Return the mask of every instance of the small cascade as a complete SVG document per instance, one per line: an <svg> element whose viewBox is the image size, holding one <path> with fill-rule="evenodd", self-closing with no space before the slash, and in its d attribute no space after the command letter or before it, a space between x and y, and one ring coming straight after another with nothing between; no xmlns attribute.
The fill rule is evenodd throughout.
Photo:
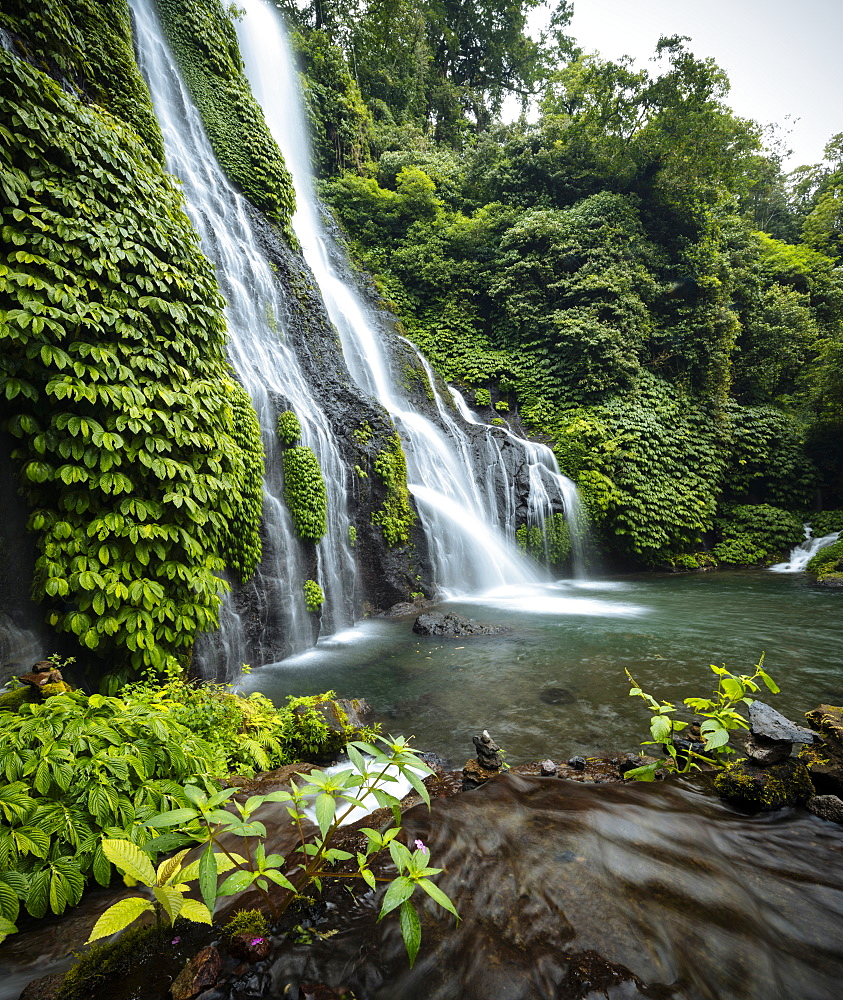
<svg viewBox="0 0 843 1000"><path fill-rule="evenodd" d="M804 524L805 540L791 550L789 560L769 567L770 572L783 573L797 573L805 571L810 560L822 549L833 544L841 537L842 532L833 532L820 537L813 537L810 525Z"/></svg>
<svg viewBox="0 0 843 1000"><path fill-rule="evenodd" d="M536 569L503 534L514 531L515 489L510 479L503 488L499 477L509 475L499 464L500 446L484 429L482 455L475 446L475 438L450 415L437 392L429 365L423 358L439 416L436 422L418 410L391 370L388 340L378 316L343 274L343 257L323 226L313 186L310 148L298 77L283 27L274 9L260 0L243 0L246 16L237 23L237 33L247 76L270 129L282 151L296 188L297 210L292 223L318 285L330 317L339 333L347 365L359 387L376 398L391 416L399 432L407 456L408 477L428 539L437 584L444 593L454 595L506 584L536 583ZM522 449L531 468L528 483L528 518L540 525L553 510L575 510L573 483L560 491L561 477L549 450L509 434L508 439Z"/></svg>
<svg viewBox="0 0 843 1000"><path fill-rule="evenodd" d="M248 624L230 599L222 609L220 633L205 639L199 653L207 673L232 672L244 661L266 663L310 646L314 639L312 618L306 609L302 586L309 572L283 497L282 449L275 429L279 408L295 411L302 428L301 443L311 448L318 458L328 494L328 532L317 546L317 579L326 597L320 625L324 635L351 624L354 565L348 542L348 520L346 508L346 471L326 416L315 401L293 349L285 341L284 318L287 310L278 284L259 247L246 204L223 175L164 38L150 0L130 0L136 23L139 66L146 77L164 138L168 169L181 180L188 213L199 234L203 251L216 265L217 278L226 301L229 357L258 414L266 457L263 511L263 559L248 588Z"/></svg>
<svg viewBox="0 0 843 1000"><path fill-rule="evenodd" d="M563 512L570 531L573 570L575 578L584 578L588 554L588 526L576 486L570 479L561 473L554 453L547 445L525 439L515 434L507 427L497 427L481 422L457 389L449 385L449 390L458 411L466 422L485 429L489 447L500 455L498 436L502 434L524 452L528 471L529 486L526 521L528 527L541 527L559 508L559 497L562 501ZM493 465L497 475L506 475L506 464L501 460ZM507 492L513 493L514 485Z"/></svg>

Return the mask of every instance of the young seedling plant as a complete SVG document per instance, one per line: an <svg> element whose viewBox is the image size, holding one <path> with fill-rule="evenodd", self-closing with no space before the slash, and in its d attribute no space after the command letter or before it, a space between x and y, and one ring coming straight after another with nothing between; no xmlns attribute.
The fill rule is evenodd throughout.
<svg viewBox="0 0 843 1000"><path fill-rule="evenodd" d="M399 923L412 968L421 940L421 922L410 899L418 889L459 919L452 901L430 878L443 870L429 866L429 849L419 840L412 851L397 839L401 832L399 799L385 789L403 775L430 808L430 799L421 777L434 773L415 755L404 737L377 737L382 747L354 741L347 745L351 768L330 774L319 769L302 776L303 785L291 780L291 789L249 797L245 803L231 802L238 789L210 790L188 783L183 790L191 806L160 813L145 822L149 828L169 830L140 848L128 840L103 839L103 851L132 885L139 882L151 890L147 895L121 900L103 913L92 930L89 942L120 931L149 910L172 923L178 917L211 924L217 899L255 888L276 920L312 886L321 892L323 878L362 879L373 891L379 882L389 883L377 920L398 909ZM383 833L365 827L366 849L354 855L331 846L339 829L370 793L380 806L393 810L394 825ZM253 816L267 801L284 803L299 838L292 859L265 850L266 827ZM369 859L387 848L398 873L393 879L374 875ZM178 849L182 849L155 869L147 853ZM304 824L308 804L312 803L319 834L309 833ZM356 860L357 872L342 873L332 870L336 862ZM199 858L184 866L190 843L203 845ZM242 854L226 846L232 834L243 839ZM202 903L186 896L197 881Z"/></svg>
<svg viewBox="0 0 843 1000"><path fill-rule="evenodd" d="M691 748L678 750L674 742L674 736L686 728L690 723L672 717L677 707L669 702L659 701L641 689L628 670L624 670L632 685L628 695L643 699L653 713L650 720L651 740L642 742L642 746L660 745L667 755L666 760L654 762L626 772L625 778L652 782L659 767L674 773L685 774L693 769L700 770L697 758L708 764L724 764L723 758L736 752L728 745L731 731L740 728L748 729L748 723L738 709L742 705L750 706L754 700L747 695L759 689L758 679L762 681L771 693L778 693L780 689L773 679L763 670L764 653L750 675L734 675L724 666L709 665L718 680L717 686L710 698L687 697L682 702L701 719L700 734L704 743L703 754L696 753Z"/></svg>

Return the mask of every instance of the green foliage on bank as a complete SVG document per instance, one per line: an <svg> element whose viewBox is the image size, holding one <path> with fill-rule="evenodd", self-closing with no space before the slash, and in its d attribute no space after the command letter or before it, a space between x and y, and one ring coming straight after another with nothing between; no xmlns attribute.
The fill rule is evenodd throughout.
<svg viewBox="0 0 843 1000"><path fill-rule="evenodd" d="M715 564L714 545L729 562L757 564L783 551L777 527L721 534L730 508L771 506L784 511L805 510L820 489L827 504L843 496L843 392L841 388L843 281L837 259L817 243L795 245L758 230L762 189L748 197L764 154L759 127L734 115L727 105L728 80L713 62L696 58L677 37L657 46L657 69L644 71L574 52L552 72L545 70L540 117L535 122L485 123L474 138L446 136L405 103L399 124L397 103L384 110L367 83L386 71L390 56L373 54L359 85L373 112L372 162L329 179L321 186L362 261L414 340L441 375L485 407L502 398L530 430L551 440L563 471L577 481L605 549L641 564L689 568ZM363 20L380 18L376 5L363 4Z"/></svg>
<svg viewBox="0 0 843 1000"><path fill-rule="evenodd" d="M289 446L294 444L301 435L301 426L297 416L293 411L285 411L279 414L277 422L277 430L279 438L283 443Z"/></svg>
<svg viewBox="0 0 843 1000"><path fill-rule="evenodd" d="M48 74L60 73L64 84L73 89L80 100L93 102L134 128L151 153L162 163L164 159L163 141L147 88L134 59L130 13L127 0L42 0L36 4L26 0L5 0L0 15L0 24L15 35L15 49Z"/></svg>
<svg viewBox="0 0 843 1000"><path fill-rule="evenodd" d="M819 582L832 583L843 585L843 539L842 539L820 550L809 562L807 568L809 572L816 573Z"/></svg>
<svg viewBox="0 0 843 1000"><path fill-rule="evenodd" d="M721 540L713 547L713 554L720 563L735 565L760 565L785 557L793 547L803 541L803 528L800 518L793 513L765 504L726 507L723 518L718 519L717 526Z"/></svg>
<svg viewBox="0 0 843 1000"><path fill-rule="evenodd" d="M220 0L155 0L164 32L177 60L184 80L201 116L204 127L220 165L228 177L251 202L278 225L292 244L297 243L289 224L295 208L295 195L290 174L245 78L233 22Z"/></svg>
<svg viewBox="0 0 843 1000"><path fill-rule="evenodd" d="M378 452L374 460L373 467L376 474L384 484L386 493L383 505L371 515L372 523L380 527L387 545L392 547L409 542L410 530L415 522L416 516L411 505L407 481L406 459L401 444L400 438L397 433L389 438L384 449Z"/></svg>
<svg viewBox="0 0 843 1000"><path fill-rule="evenodd" d="M279 710L259 693L243 699L218 684L208 686L171 682L163 687L143 683L125 688L121 698L72 692L0 713L0 773L5 781L0 792L0 916L15 923L21 906L35 918L74 906L91 880L107 887L112 877L112 867L102 850L101 836L126 838L143 847L154 835L142 824L161 811L190 805L181 786L189 782L217 789L220 779L232 772L245 776L318 755L333 755L354 733L345 716L328 701L334 693L291 699Z"/></svg>
<svg viewBox="0 0 843 1000"><path fill-rule="evenodd" d="M308 446L294 446L286 449L282 455L284 474L284 497L299 537L317 543L327 532L327 495L324 481L317 457Z"/></svg>
<svg viewBox="0 0 843 1000"><path fill-rule="evenodd" d="M219 573L228 566L247 578L260 557L262 443L250 400L233 376L224 354L225 328L221 300L211 268L184 213L180 193L136 135L117 120L75 100L43 74L5 52L0 52L10 132L2 151L4 257L0 269L0 284L10 306L0 333L0 420L17 441L14 454L33 513L29 523L39 547L33 596L47 605L53 627L72 634L111 670L177 670L186 664L196 633L216 628L221 588Z"/></svg>

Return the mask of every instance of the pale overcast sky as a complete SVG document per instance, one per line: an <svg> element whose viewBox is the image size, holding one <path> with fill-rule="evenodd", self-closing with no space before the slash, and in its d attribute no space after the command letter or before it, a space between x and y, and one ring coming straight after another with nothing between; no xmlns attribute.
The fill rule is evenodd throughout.
<svg viewBox="0 0 843 1000"><path fill-rule="evenodd" d="M730 104L736 113L764 124L774 122L791 131L787 144L794 152L786 167L821 161L826 142L836 133L843 131L843 0L574 0L574 13L569 32L587 52L596 51L611 61L627 54L646 67L660 35L687 35L693 40L687 45L697 58L712 57L727 72L731 83Z"/></svg>

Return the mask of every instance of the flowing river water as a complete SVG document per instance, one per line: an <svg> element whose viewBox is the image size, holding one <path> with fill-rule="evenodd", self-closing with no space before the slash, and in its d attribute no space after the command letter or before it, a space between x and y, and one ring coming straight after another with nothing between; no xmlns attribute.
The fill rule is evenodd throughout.
<svg viewBox="0 0 843 1000"><path fill-rule="evenodd" d="M302 655L256 670L242 681L245 691L260 690L280 703L287 694L315 693L332 687L344 696L365 697L392 731L415 735L419 744L452 759L459 767L472 753L471 736L487 728L515 764L549 756L558 762L578 753L616 752L634 749L647 732L648 713L641 700L629 698L625 667L645 690L662 699L677 702L688 696L704 696L714 686L709 664L725 664L735 673L749 673L763 651L766 668L783 690L770 701L794 719L822 701L840 705L843 686L843 591L819 588L805 575L749 571L683 575L637 575L617 580L561 581L556 584L501 588L474 599L441 606L482 621L510 627L509 634L448 639L414 635L412 619L372 619L328 639Z"/></svg>

